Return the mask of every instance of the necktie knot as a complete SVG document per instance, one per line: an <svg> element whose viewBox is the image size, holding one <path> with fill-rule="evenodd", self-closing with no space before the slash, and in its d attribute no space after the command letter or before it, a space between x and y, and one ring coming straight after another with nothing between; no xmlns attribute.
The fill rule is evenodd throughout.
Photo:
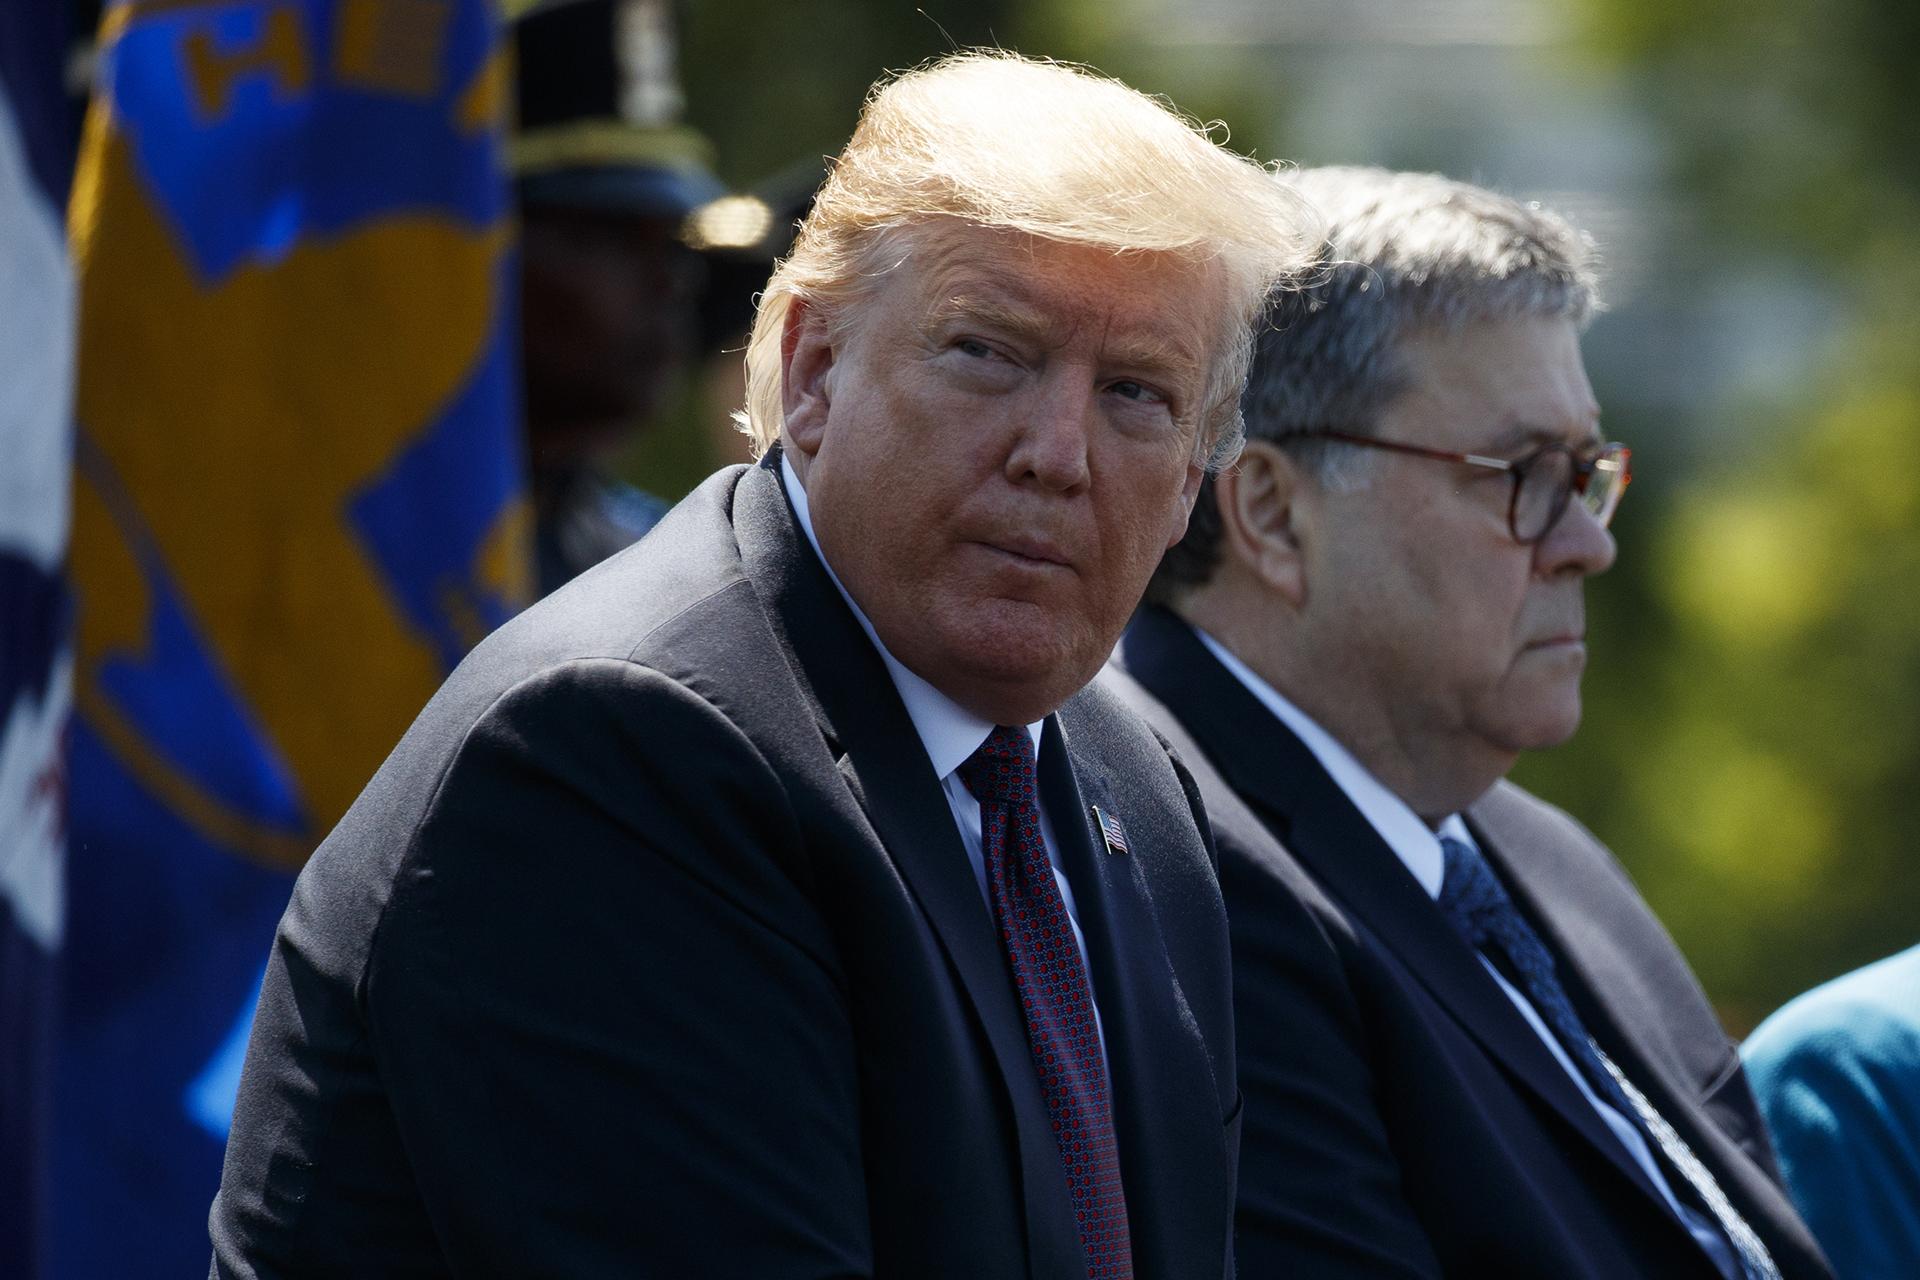
<svg viewBox="0 0 1920 1280"><path fill-rule="evenodd" d="M1478 848L1452 837L1441 837L1444 877L1438 904L1446 920L1470 947L1495 954L1510 966L1509 978L1516 981L1557 1033L1571 1042L1568 1047L1578 1058L1591 1057L1591 1044L1560 982L1552 954L1516 907ZM1611 1085L1599 1084L1605 1097ZM1582 1063L1598 1071L1597 1063Z"/></svg>
<svg viewBox="0 0 1920 1280"><path fill-rule="evenodd" d="M1507 926L1514 917L1510 899L1482 855L1475 847L1452 837L1443 836L1440 840L1444 871L1438 904L1449 921L1472 948L1482 948L1491 940L1506 943Z"/></svg>
<svg viewBox="0 0 1920 1280"><path fill-rule="evenodd" d="M1031 736L1025 727L996 726L978 749L959 766L958 772L969 792L982 803L1021 804L1037 805L1035 758Z"/></svg>

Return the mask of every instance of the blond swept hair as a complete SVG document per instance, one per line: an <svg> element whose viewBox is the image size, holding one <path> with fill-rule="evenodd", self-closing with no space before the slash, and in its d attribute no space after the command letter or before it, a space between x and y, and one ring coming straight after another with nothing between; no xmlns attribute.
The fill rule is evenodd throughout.
<svg viewBox="0 0 1920 1280"><path fill-rule="evenodd" d="M1268 292L1310 268L1318 238L1302 203L1258 165L1217 145L1209 128L1176 114L1169 105L1085 69L996 50L958 52L878 84L868 97L858 127L831 169L788 257L776 267L759 303L747 349L747 406L736 418L760 454L777 440L783 426L781 344L793 301L821 309L829 327L844 330L859 302L916 247L915 229L944 219L1126 253L1170 253L1216 270L1225 283L1224 343L1213 359L1195 458L1212 470L1237 458L1243 433L1238 405L1256 323Z"/></svg>

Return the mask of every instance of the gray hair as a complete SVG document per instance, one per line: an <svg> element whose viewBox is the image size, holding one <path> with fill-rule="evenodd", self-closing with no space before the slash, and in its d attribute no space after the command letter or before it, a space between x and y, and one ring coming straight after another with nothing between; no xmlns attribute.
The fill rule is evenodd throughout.
<svg viewBox="0 0 1920 1280"><path fill-rule="evenodd" d="M1381 411L1409 387L1400 344L1413 332L1452 332L1471 324L1525 317L1564 318L1583 328L1600 308L1595 244L1558 213L1442 176L1336 165L1280 174L1275 179L1316 208L1324 219L1320 269L1306 289L1276 292L1270 300L1270 323L1259 337L1241 407L1248 438L1280 442L1319 485L1338 490L1364 483L1372 452L1292 437L1324 429L1371 435ZM1148 598L1165 603L1209 579L1218 561L1221 526L1211 477L1206 478L1183 540L1167 553L1149 588Z"/></svg>

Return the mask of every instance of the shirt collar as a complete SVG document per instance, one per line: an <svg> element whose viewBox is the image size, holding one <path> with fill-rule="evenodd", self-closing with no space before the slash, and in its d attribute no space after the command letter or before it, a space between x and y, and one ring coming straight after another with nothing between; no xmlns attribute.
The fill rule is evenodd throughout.
<svg viewBox="0 0 1920 1280"><path fill-rule="evenodd" d="M832 582L879 653L929 757L937 777L947 778L985 742L995 725L964 708L920 676L899 662L881 641L866 614L848 592L821 550L812 525L807 494L783 449L780 461L782 482L807 541ZM1045 720L1026 725L1037 759Z"/></svg>
<svg viewBox="0 0 1920 1280"><path fill-rule="evenodd" d="M1375 778L1342 744L1204 630L1194 625L1193 631L1202 644L1245 688L1296 735L1406 867L1430 898L1439 898L1445 868L1439 839L1446 837L1476 846L1460 814L1450 814L1435 832L1426 825L1403 800Z"/></svg>

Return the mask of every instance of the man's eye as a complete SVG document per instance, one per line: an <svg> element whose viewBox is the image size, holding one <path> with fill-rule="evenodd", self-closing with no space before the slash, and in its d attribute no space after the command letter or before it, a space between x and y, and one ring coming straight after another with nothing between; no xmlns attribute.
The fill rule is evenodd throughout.
<svg viewBox="0 0 1920 1280"><path fill-rule="evenodd" d="M1144 384L1130 380L1121 380L1108 385L1110 391L1127 399L1145 402L1157 402L1163 399L1158 392Z"/></svg>
<svg viewBox="0 0 1920 1280"><path fill-rule="evenodd" d="M971 338L961 338L956 341L955 347L964 354L977 358L988 358L995 354L993 348L979 340Z"/></svg>

